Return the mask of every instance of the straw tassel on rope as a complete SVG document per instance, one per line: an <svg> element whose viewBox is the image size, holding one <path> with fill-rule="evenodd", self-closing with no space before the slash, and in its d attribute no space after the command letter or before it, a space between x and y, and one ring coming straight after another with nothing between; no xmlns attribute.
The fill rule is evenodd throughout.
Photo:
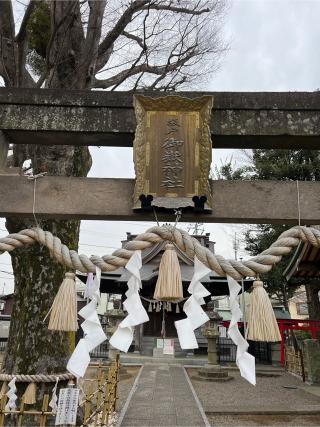
<svg viewBox="0 0 320 427"><path fill-rule="evenodd" d="M8 389L7 381L4 381L2 384L2 386L0 392L0 399L7 393Z"/></svg>
<svg viewBox="0 0 320 427"><path fill-rule="evenodd" d="M251 300L248 319L247 332L247 339L252 341L273 342L281 341L281 337L278 325L275 316L274 311L267 293L263 286L263 282L257 279L253 284L253 290L251 294Z"/></svg>
<svg viewBox="0 0 320 427"><path fill-rule="evenodd" d="M32 382L28 384L25 391L23 395L23 400L25 404L34 405L36 402L36 384L33 382Z"/></svg>
<svg viewBox="0 0 320 427"><path fill-rule="evenodd" d="M183 290L182 283L180 266L177 254L175 248L173 244L167 244L159 266L159 274L153 298L158 300L165 301L175 301L183 299Z"/></svg>
<svg viewBox="0 0 320 427"><path fill-rule="evenodd" d="M53 302L52 306L50 310L50 316L48 330L66 331L75 331L78 329L77 316L77 300L75 278L75 274L70 272L66 273L63 281Z"/></svg>

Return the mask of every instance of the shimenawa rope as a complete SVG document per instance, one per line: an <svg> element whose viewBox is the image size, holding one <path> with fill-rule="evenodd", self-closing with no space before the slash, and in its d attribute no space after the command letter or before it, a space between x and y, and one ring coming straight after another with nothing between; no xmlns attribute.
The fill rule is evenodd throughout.
<svg viewBox="0 0 320 427"><path fill-rule="evenodd" d="M237 261L213 254L208 248L204 247L194 238L185 231L169 225L160 227L156 226L137 236L134 240L127 242L124 247L115 251L110 255L98 256L92 255L89 259L86 255L82 255L62 244L59 238L52 235L49 231L45 231L39 228L26 229L16 233L10 234L6 237L0 239L0 254L6 251L10 252L18 248L36 243L46 246L49 250L52 257L62 264L73 270L77 270L81 272L95 272L96 265L103 271L112 271L125 266L135 250L142 250L150 247L157 243L164 241L172 242L192 259L196 256L204 264L219 275L224 276L228 275L239 281L243 277L255 277L259 274L269 272L273 265L279 262L284 255L288 255L301 241L308 242L313 246L320 247L320 231L314 228L302 226L295 226L281 234L277 240L266 250L259 255L244 261Z"/></svg>
<svg viewBox="0 0 320 427"><path fill-rule="evenodd" d="M74 375L70 373L56 374L48 375L50 374L37 374L33 375L21 374L10 374L0 373L0 382L3 381L7 381L5 382L11 381L15 377L17 382L26 382L33 383L31 382L37 383L42 382L40 383L47 382L56 382L56 381L58 377L59 381L68 380L74 379L76 377Z"/></svg>

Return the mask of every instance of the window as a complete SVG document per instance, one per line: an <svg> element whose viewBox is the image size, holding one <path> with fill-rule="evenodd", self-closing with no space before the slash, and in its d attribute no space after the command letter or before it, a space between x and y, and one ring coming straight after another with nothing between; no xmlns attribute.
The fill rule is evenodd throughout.
<svg viewBox="0 0 320 427"><path fill-rule="evenodd" d="M308 307L307 303L296 303L297 314L302 315L308 315Z"/></svg>

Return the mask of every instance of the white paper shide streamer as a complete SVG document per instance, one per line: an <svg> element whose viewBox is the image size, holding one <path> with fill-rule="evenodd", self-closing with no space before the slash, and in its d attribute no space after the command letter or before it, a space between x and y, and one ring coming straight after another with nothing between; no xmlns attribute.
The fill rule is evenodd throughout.
<svg viewBox="0 0 320 427"><path fill-rule="evenodd" d="M194 274L189 286L188 291L191 295L185 303L182 310L187 314L187 318L175 322L175 327L176 327L181 349L191 349L198 348L198 344L195 335L194 330L198 328L209 320L209 318L202 308L201 305L205 304L204 297L209 296L210 292L201 284L200 280L209 273L211 270L202 263L195 256L194 263Z"/></svg>
<svg viewBox="0 0 320 427"><path fill-rule="evenodd" d="M229 336L237 347L236 363L240 371L241 376L249 382L254 385L256 384L255 359L252 355L247 352L249 345L245 338L241 334L238 328L238 323L242 317L242 313L240 309L239 304L237 300L237 296L241 290L241 286L232 278L229 276L227 276L229 289L230 299L230 306L232 318L231 319L228 331Z"/></svg>
<svg viewBox="0 0 320 427"><path fill-rule="evenodd" d="M51 408L53 413L56 413L57 411L57 404L58 400L57 393L57 388L59 380L59 379L57 376L55 384L52 390L52 395L51 399L49 403L49 405Z"/></svg>
<svg viewBox="0 0 320 427"><path fill-rule="evenodd" d="M140 271L142 264L141 251L137 249L131 257L125 268L132 274L128 282L128 289L126 293L127 298L124 302L123 305L128 314L126 318L120 323L117 329L110 339L110 343L113 347L125 352L127 352L133 340L134 327L148 321L149 319L148 315L142 304L139 293L140 288L142 287L141 282Z"/></svg>
<svg viewBox="0 0 320 427"><path fill-rule="evenodd" d="M8 400L5 409L6 411L15 410L16 408L17 395L16 394L17 389L15 384L16 382L16 378L14 377L8 384L8 390L6 394L6 395L8 398Z"/></svg>
<svg viewBox="0 0 320 427"><path fill-rule="evenodd" d="M96 308L98 303L100 302L100 290L101 270L96 266L96 274L93 283L89 278L87 292L87 296L91 301L77 313L85 319L81 326L84 333L84 338L80 339L76 347L67 364L67 370L79 378L83 377L90 362L90 352L96 347L105 341L107 337L102 329Z"/></svg>

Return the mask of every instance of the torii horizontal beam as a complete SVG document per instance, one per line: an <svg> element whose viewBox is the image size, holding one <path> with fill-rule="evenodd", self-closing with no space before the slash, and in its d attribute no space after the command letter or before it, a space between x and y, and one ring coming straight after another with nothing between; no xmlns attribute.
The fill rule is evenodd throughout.
<svg viewBox="0 0 320 427"><path fill-rule="evenodd" d="M55 145L59 144L76 145L117 146L132 146L136 124L133 106L132 93L124 92L89 91L71 91L42 89L0 88L0 130L4 131L10 142L17 144L42 144ZM215 96L210 125L214 148L295 148L320 149L320 91L317 92L208 92L178 92L174 94L192 98L206 94ZM154 97L164 96L164 93L146 92L142 94Z"/></svg>
<svg viewBox="0 0 320 427"><path fill-rule="evenodd" d="M214 205L212 213L199 215L192 213L183 214L182 220L187 221L243 223L278 223L297 224L300 210L301 225L318 224L320 216L320 204L318 195L320 194L320 182L295 182L273 181L211 181ZM35 212L38 218L75 219L120 220L155 221L152 213L132 212L132 199L134 180L128 179L81 178L57 176L49 176L37 179ZM34 182L22 176L12 176L0 175L0 217L11 215L28 217L32 217ZM173 215L159 213L159 221L173 221Z"/></svg>

